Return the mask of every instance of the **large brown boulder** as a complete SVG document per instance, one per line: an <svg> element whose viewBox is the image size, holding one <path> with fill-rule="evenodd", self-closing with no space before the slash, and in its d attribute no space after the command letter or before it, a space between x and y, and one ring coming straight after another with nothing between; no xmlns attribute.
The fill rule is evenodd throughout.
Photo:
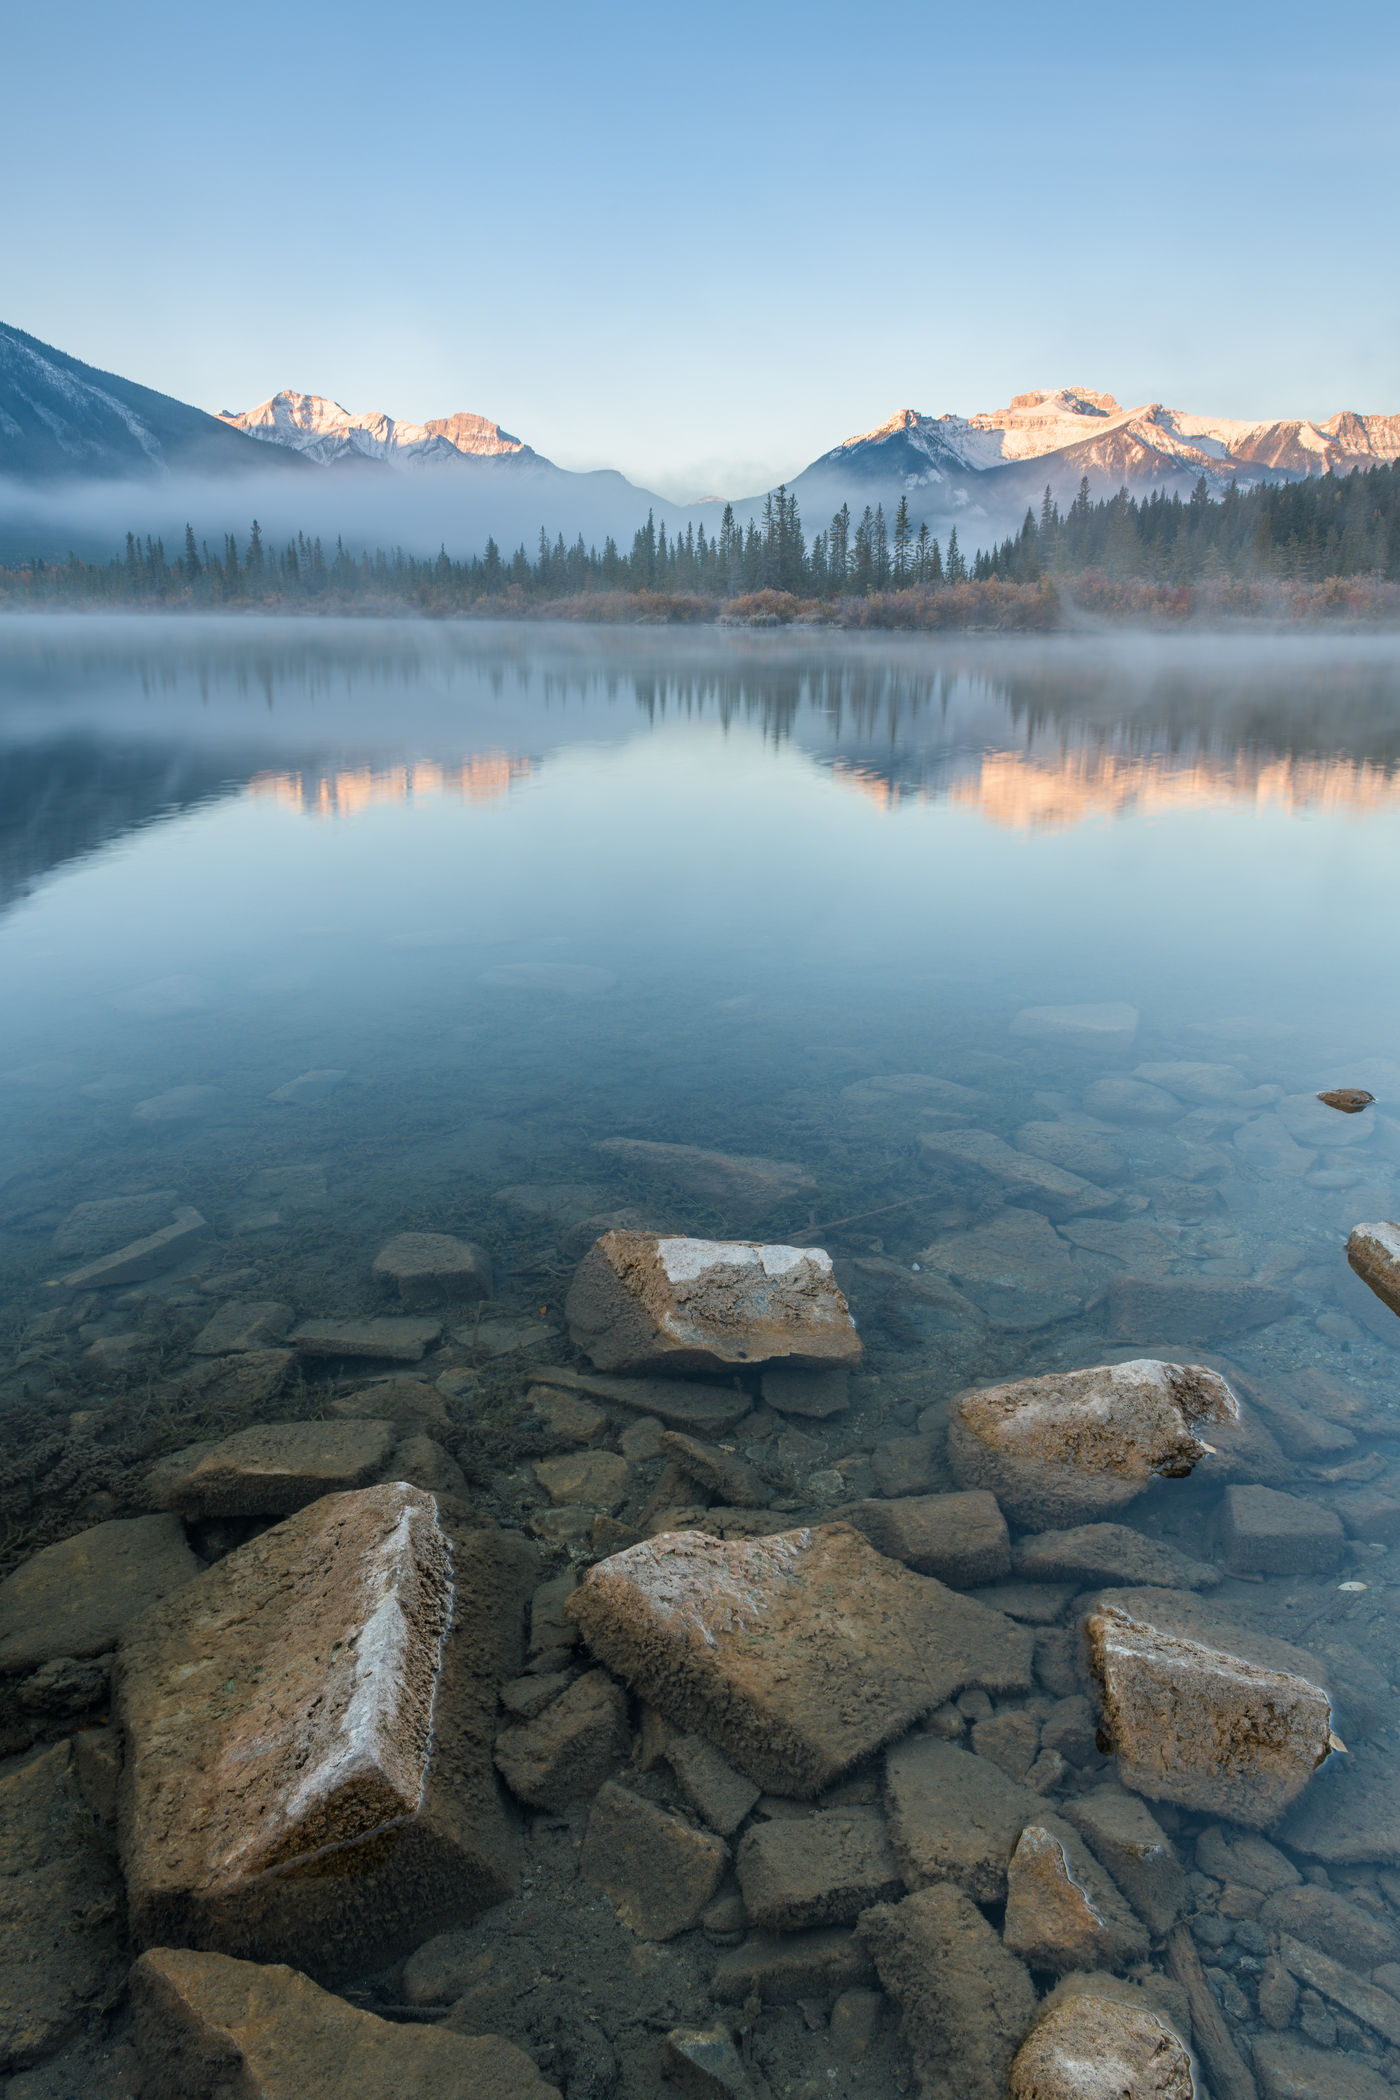
<svg viewBox="0 0 1400 2100"><path fill-rule="evenodd" d="M518 1842L490 1761L497 1683L520 1668L524 1604L538 1572L531 1548L502 1534L467 1534L453 1553L431 1495L398 1483L323 1498L227 1557L128 1628L118 1660L115 1711L127 1735L119 1826L136 1945L175 1942L263 1960L294 1955L301 1968L328 1979L378 1966L446 1924L464 1921L514 1889Z"/></svg>
<svg viewBox="0 0 1400 2100"><path fill-rule="evenodd" d="M697 1531L661 1534L593 1566L566 1606L596 1656L677 1727L705 1734L757 1783L787 1795L814 1795L860 1758L903 1732L918 1718L970 1685L1001 1691L1030 1689L1031 1635L997 1612L883 1557L852 1529L837 1524L727 1542Z"/></svg>
<svg viewBox="0 0 1400 2100"><path fill-rule="evenodd" d="M1347 1257L1351 1267L1392 1312L1400 1314L1400 1226L1392 1221L1358 1226L1350 1234L1347 1244Z"/></svg>
<svg viewBox="0 0 1400 2100"><path fill-rule="evenodd" d="M858 1931L873 1956L882 1983L901 2006L901 2031L909 2047L925 2100L956 2092L960 2100L1003 2100L1012 2059L1035 2014L1035 1991L1025 1965L1004 1947L996 1932L967 1896L947 1882L920 1890L896 1904L875 1906L862 1916Z"/></svg>
<svg viewBox="0 0 1400 2100"><path fill-rule="evenodd" d="M1209 1451L1208 1425L1237 1420L1238 1405L1222 1377L1204 1366L1176 1364L1145 1358L1064 1373L1053 1373L962 1393L954 1402L948 1425L949 1462L960 1487L988 1489L1012 1518L1030 1529L1079 1524L1113 1516L1158 1477L1187 1475Z"/></svg>
<svg viewBox="0 0 1400 2100"><path fill-rule="evenodd" d="M603 1235L584 1258L568 1293L565 1310L572 1338L600 1370L689 1374L776 1360L815 1367L856 1363L863 1353L846 1302L834 1279L830 1257L823 1250L741 1241L714 1241L618 1230Z"/></svg>
<svg viewBox="0 0 1400 2100"><path fill-rule="evenodd" d="M1073 1977L1049 1998L1012 2064L1007 2090L1008 2100L1196 2100L1190 2052L1164 2013L1144 2002L1126 2003L1129 1994L1113 1992L1107 1978Z"/></svg>
<svg viewBox="0 0 1400 2100"><path fill-rule="evenodd" d="M1137 1792L1256 1827L1268 1826L1298 1797L1333 1745L1330 1702L1325 1691L1308 1680L1161 1630L1113 1606L1090 1613L1084 1623L1091 1666L1100 1688L1105 1736L1114 1746L1123 1783Z"/></svg>

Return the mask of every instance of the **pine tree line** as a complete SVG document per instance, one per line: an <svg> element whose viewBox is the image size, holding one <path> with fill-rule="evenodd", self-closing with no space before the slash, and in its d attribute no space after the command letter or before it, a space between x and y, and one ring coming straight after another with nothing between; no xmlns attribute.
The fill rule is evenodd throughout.
<svg viewBox="0 0 1400 2100"><path fill-rule="evenodd" d="M1158 492L1092 501L1087 478L1065 512L1047 487L1038 513L1029 508L1019 533L966 558L955 527L944 544L911 519L907 496L901 497L891 526L879 504L855 519L846 504L808 544L794 495L784 487L767 497L761 518L741 523L726 504L717 531L692 523L671 533L650 514L625 553L610 536L601 548L541 533L533 556L523 543L507 556L491 537L480 555L419 557L400 548L353 552L338 538L333 550L300 532L281 546L268 545L256 519L244 543L228 532L214 548L186 525L182 552L170 557L162 539L128 533L124 553L104 564L39 560L0 571L0 598L7 601L219 606L382 603L439 612L544 604L599 594L656 595L707 603L774 593L794 602L876 599L967 584L1068 585L1085 576L1164 587L1236 579L1322 581L1353 576L1400 582L1400 464L1211 497L1203 477L1188 500Z"/></svg>

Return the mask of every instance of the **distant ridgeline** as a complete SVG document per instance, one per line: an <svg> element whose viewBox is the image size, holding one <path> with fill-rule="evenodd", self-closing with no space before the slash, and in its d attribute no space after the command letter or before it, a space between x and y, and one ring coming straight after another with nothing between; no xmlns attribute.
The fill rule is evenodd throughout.
<svg viewBox="0 0 1400 2100"><path fill-rule="evenodd" d="M541 535L533 558L523 543L508 557L490 539L482 556L418 558L399 549L355 553L300 534L280 547L266 544L256 520L243 544L231 533L214 549L187 527L182 552L128 533L125 552L105 563L34 563L0 570L0 603L187 608L412 610L431 614L548 612L563 616L708 618L726 609L757 618L840 617L859 624L926 626L975 623L983 614L1002 625L1053 625L1062 598L1093 610L1190 612L1193 603L1242 612L1323 610L1400 614L1400 558L1400 463L1241 492L1233 485L1216 501L1202 479L1187 502L1175 494L1091 500L1088 480L1063 514L1047 488L1038 516L1030 509L1018 534L968 557L951 531L946 546L912 523L903 497L892 521L878 508L856 519L845 505L809 544L793 496L784 487L767 499L762 520L742 527L727 505L716 533L692 526L670 538L650 515L625 554L610 537L601 549Z"/></svg>

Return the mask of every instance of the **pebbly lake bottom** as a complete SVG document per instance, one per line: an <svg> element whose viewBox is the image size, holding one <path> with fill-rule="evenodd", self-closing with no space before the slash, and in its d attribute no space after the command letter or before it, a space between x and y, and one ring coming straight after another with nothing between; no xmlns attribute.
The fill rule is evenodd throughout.
<svg viewBox="0 0 1400 2100"><path fill-rule="evenodd" d="M1392 641L911 643L327 623L18 621L0 630L5 1004L0 1141L0 1848L0 2046L10 2094L396 2091L541 2095L1002 2093L1021 2037L1089 1976L1192 2046L1196 2093L1373 2095L1400 2082L1400 1459L1395 1408L1400 1320L1345 1261L1351 1228L1400 1212L1400 1062L1389 906L1399 857L1400 653ZM930 1693L834 1775L753 1767L694 1688L668 1711L584 1640L564 1602L593 1567L678 1530L740 1550L840 1523L890 1547L915 1501L934 1544L872 1560L981 1607L952 1676L925 1651ZM564 1303L589 1248L613 1230L826 1248L864 1348L843 1392L718 1366L677 1392L589 1362ZM965 1390L1146 1358L1211 1367L1242 1414L1185 1478L1156 1478L1106 1521L1009 1520L1003 1549L975 1538L948 1422ZM1125 1785L1079 1630L1105 1596L1167 1633L1326 1688L1338 1750L1265 1825ZM428 1733L391 1668L369 1676L384 1753L314 1822L287 1803L340 1766L307 1723L335 1654L375 1617L381 1534L324 1531L330 1493L370 1496L401 1480L435 1498L456 1585ZM894 1668L856 1604L848 1597L856 1658L830 1688L880 1705ZM406 1232L482 1250L403 1288L382 1250ZM1030 1829L1069 1879L1007 1873ZM805 1652L799 1627L757 1683L793 1684ZM1353 1116L1315 1099L1341 1085L1375 1097ZM228 1456L189 1448L262 1430Z"/></svg>

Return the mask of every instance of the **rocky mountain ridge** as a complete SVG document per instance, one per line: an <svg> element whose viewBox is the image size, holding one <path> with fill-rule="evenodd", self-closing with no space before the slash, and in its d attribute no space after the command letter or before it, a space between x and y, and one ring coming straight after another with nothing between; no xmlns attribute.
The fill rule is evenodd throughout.
<svg viewBox="0 0 1400 2100"><path fill-rule="evenodd" d="M463 412L417 424L400 421L378 410L353 415L337 402L286 388L248 412L220 411L217 420L255 439L295 450L321 465L362 458L395 464L450 463L461 457L538 457L531 448L485 417Z"/></svg>

